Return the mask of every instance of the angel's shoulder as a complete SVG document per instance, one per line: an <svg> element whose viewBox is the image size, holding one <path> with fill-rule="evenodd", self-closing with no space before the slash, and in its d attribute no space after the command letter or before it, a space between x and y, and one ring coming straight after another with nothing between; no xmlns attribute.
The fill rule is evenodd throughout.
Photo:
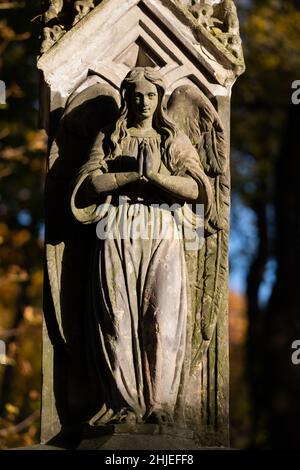
<svg viewBox="0 0 300 470"><path fill-rule="evenodd" d="M186 133L180 129L177 129L177 140L179 141L183 141L184 143L189 142L190 142L190 140Z"/></svg>
<svg viewBox="0 0 300 470"><path fill-rule="evenodd" d="M177 130L177 133L174 144L179 150L183 150L188 151L186 150L192 151L190 150L195 150L195 148L192 143L188 136L181 130Z"/></svg>

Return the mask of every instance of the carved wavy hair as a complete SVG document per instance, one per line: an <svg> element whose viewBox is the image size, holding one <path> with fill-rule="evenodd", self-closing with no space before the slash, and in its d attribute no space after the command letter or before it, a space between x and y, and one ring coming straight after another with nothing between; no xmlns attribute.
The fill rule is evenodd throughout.
<svg viewBox="0 0 300 470"><path fill-rule="evenodd" d="M113 159L120 155L122 142L128 135L128 122L130 106L130 101L135 84L140 80L145 79L156 86L158 93L158 104L153 116L153 127L161 137L162 157L166 165L171 171L175 171L176 163L173 158L172 145L178 133L177 127L166 114L163 108L162 104L165 93L165 87L161 75L156 69L149 67L136 67L130 71L122 82L120 91L121 97L121 105L118 119L116 123L115 128L111 135L108 143L110 151L108 159Z"/></svg>

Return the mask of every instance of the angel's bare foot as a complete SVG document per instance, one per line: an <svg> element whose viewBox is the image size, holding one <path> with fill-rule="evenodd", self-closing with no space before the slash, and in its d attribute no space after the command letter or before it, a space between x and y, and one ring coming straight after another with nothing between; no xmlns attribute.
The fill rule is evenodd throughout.
<svg viewBox="0 0 300 470"><path fill-rule="evenodd" d="M136 424L137 418L134 412L134 411L131 410L126 408L122 408L117 414L109 423L110 424Z"/></svg>
<svg viewBox="0 0 300 470"><path fill-rule="evenodd" d="M167 425L173 423L173 421L169 414L161 409L157 409L155 408L150 411L147 414L145 418L145 422L151 424Z"/></svg>

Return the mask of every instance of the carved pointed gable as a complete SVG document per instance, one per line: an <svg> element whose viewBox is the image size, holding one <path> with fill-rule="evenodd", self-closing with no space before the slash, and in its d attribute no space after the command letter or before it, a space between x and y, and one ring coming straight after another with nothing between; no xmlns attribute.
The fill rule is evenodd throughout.
<svg viewBox="0 0 300 470"><path fill-rule="evenodd" d="M51 92L57 95L57 106L64 105L66 98L90 75L96 75L118 88L128 70L137 65L159 67L164 77L169 93L177 86L188 82L193 83L202 88L207 95L227 95L236 75L233 71L233 63L235 59L218 45L216 39L200 27L196 30L192 15L186 12L177 0L105 0L74 26L47 52L39 58L38 67L43 71L46 84L51 82Z"/></svg>
<svg viewBox="0 0 300 470"><path fill-rule="evenodd" d="M123 64L131 68L138 66L147 67L145 66L154 67L162 67L166 65L166 63L161 56L157 54L155 50L147 45L145 41L142 37L138 37L136 41L128 46L119 56L115 58L115 63Z"/></svg>

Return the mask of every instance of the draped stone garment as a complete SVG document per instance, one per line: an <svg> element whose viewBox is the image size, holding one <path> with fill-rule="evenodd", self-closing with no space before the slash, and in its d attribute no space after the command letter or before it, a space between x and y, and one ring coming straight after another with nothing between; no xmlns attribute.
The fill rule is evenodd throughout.
<svg viewBox="0 0 300 470"><path fill-rule="evenodd" d="M89 328L93 334L97 330L97 338L93 348L93 361L105 383L103 387L103 406L91 422L107 422L111 419L119 420L123 409L133 411L138 421L142 421L143 416L153 408L163 410L172 418L184 391L184 384L188 376L190 357L191 303L183 240L179 235L174 214L159 205L163 203L172 204L175 200L169 194L147 183L139 182L125 186L105 198L105 204L82 207L77 200L77 194L86 178L94 172L132 171L137 168L138 149L142 139L146 140L153 152L160 151L161 141L160 135L153 130L148 135L141 137L132 131L121 144L121 155L115 160L106 160L103 148L104 134L100 134L91 152L89 161L83 167L74 189L71 203L74 216L83 223L99 222L97 229L98 238L91 276L91 311L88 316ZM183 175L187 173L194 178L207 196L206 214L210 209L211 192L208 180L200 167L199 158L189 140L185 137L173 145L173 151L178 155L178 174ZM126 225L126 233L120 229L120 221ZM146 236L137 236L143 230L148 230ZM105 227L110 227L104 238L103 234Z"/></svg>

